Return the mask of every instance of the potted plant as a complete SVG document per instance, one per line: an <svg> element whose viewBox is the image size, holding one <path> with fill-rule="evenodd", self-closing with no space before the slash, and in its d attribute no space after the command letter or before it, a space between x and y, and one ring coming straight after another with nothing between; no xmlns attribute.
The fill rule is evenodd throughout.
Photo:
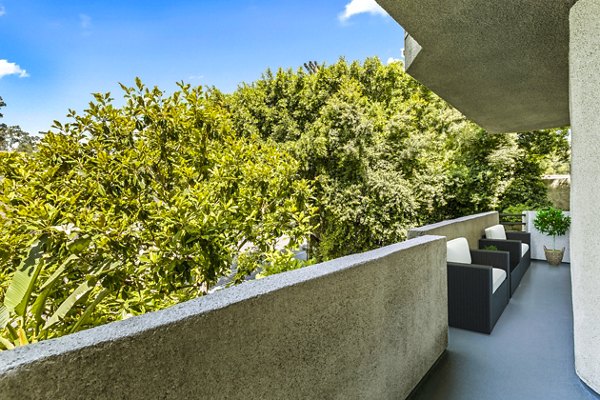
<svg viewBox="0 0 600 400"><path fill-rule="evenodd" d="M556 237L559 236L565 235L570 226L571 218L568 216L564 215L563 211L552 207L549 207L542 210L538 211L534 220L533 223L536 229L542 233L553 237L553 249L548 249L544 244L544 250L546 258L549 264L554 265L559 265L562 261L565 248L560 249L556 249Z"/></svg>

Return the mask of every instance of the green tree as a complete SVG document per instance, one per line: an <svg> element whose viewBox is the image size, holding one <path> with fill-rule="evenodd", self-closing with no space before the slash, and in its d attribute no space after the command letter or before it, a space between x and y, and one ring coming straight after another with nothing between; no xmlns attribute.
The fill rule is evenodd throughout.
<svg viewBox="0 0 600 400"><path fill-rule="evenodd" d="M311 241L313 254L319 259L328 259L393 243L405 239L407 229L413 226L521 203L543 204L547 201L545 189L539 185L542 173L551 160L564 160L568 143L562 140L557 130L503 135L490 134L474 124L403 71L401 62L383 65L376 57L348 64L343 58L331 66L321 65L308 73L301 69L268 71L256 82L242 86L227 99L236 131L272 139L285 145L300 163L300 172L304 178L315 181L319 209L318 226Z"/></svg>
<svg viewBox="0 0 600 400"><path fill-rule="evenodd" d="M558 171L564 173L569 171L570 147L568 141L568 129L563 128L548 130L516 133L516 141L518 149L515 161L514 174L502 196L499 209L503 209L523 203L527 208L534 209L550 206L545 183L541 180L544 174Z"/></svg>
<svg viewBox="0 0 600 400"><path fill-rule="evenodd" d="M18 126L7 126L6 124L0 123L0 151L8 151L12 150L29 152L33 151L38 140L37 138L24 131ZM6 104L0 96L0 109L6 106ZM4 114L0 113L0 118L2 118Z"/></svg>
<svg viewBox="0 0 600 400"><path fill-rule="evenodd" d="M158 88L148 89L138 80L134 88L124 87L125 106L115 107L110 94L97 94L82 116L70 111L71 122L64 124L57 122L32 154L10 152L0 153L0 253L0 299L4 299L4 309L0 313L0 330L5 347L55 336L165 307L206 293L217 280L237 267L236 282L258 269L264 275L302 266L291 254L314 228L310 223L314 212L311 184L298 176L298 162L271 140L237 135L231 128L221 92L181 85L179 91L167 97ZM282 250L276 243L283 236L290 242Z"/></svg>

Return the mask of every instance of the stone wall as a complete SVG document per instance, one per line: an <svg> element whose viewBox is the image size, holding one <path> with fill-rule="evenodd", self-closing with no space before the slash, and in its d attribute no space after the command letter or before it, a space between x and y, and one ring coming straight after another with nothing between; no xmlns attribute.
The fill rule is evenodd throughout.
<svg viewBox="0 0 600 400"><path fill-rule="evenodd" d="M357 255L347 257L250 282L163 310L51 340L0 353L0 399L40 400L51 399L300 399L405 399L447 348L446 246L443 238L427 236Z"/></svg>

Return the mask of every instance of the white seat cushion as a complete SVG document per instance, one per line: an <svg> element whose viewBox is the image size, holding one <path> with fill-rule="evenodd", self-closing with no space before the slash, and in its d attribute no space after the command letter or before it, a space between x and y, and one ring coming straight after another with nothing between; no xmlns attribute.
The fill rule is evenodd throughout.
<svg viewBox="0 0 600 400"><path fill-rule="evenodd" d="M522 243L522 257L524 256L529 249L529 245L525 243Z"/></svg>
<svg viewBox="0 0 600 400"><path fill-rule="evenodd" d="M463 237L459 237L461 238L454 239L447 242L447 261L450 262L470 264L472 262L467 239Z"/></svg>
<svg viewBox="0 0 600 400"><path fill-rule="evenodd" d="M503 225L495 225L493 226L485 229L485 234L487 239L494 239L505 240L507 239L505 230Z"/></svg>
<svg viewBox="0 0 600 400"><path fill-rule="evenodd" d="M506 271L502 269L497 268L493 268L492 271L493 289L493 293L498 289L505 280L507 276Z"/></svg>

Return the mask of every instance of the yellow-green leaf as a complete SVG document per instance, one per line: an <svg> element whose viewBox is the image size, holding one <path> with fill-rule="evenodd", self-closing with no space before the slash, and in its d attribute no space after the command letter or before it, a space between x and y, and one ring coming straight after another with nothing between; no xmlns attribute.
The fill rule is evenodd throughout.
<svg viewBox="0 0 600 400"><path fill-rule="evenodd" d="M43 254L43 249L46 239L45 237L35 241L31 247L27 257L22 262L14 274L5 295L4 304L9 311L14 311L18 316L23 316L37 277L38 276L43 264L40 259Z"/></svg>

